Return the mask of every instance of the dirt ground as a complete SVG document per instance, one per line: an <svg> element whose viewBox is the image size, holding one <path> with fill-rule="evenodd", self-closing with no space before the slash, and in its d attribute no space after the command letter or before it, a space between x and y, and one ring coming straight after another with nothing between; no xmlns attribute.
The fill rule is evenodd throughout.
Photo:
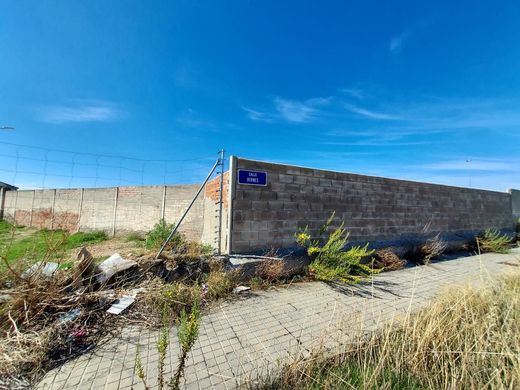
<svg viewBox="0 0 520 390"><path fill-rule="evenodd" d="M96 260L98 262L102 261L115 253L119 253L123 258L132 259L150 253L144 246L144 241L130 240L129 241L128 236L117 236L99 243L91 244L87 244L86 246L89 251ZM74 249L69 252L70 259L75 259L77 253L79 249Z"/></svg>

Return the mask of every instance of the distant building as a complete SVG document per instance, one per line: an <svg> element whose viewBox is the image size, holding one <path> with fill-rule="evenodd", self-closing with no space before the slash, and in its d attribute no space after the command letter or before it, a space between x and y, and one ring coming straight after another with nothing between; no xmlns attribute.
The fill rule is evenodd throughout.
<svg viewBox="0 0 520 390"><path fill-rule="evenodd" d="M4 182L0 181L0 189L3 190L8 191L12 190L16 190L19 188L17 187Z"/></svg>
<svg viewBox="0 0 520 390"><path fill-rule="evenodd" d="M4 212L5 197L5 193L8 191L14 191L18 189L18 187L0 181L0 220L4 219L3 218Z"/></svg>

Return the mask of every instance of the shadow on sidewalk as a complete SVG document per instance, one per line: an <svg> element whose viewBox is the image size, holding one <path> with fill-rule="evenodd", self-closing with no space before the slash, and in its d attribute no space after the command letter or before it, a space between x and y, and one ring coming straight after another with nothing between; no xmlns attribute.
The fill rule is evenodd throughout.
<svg viewBox="0 0 520 390"><path fill-rule="evenodd" d="M368 298L379 299L388 298L388 294L400 298L405 296L398 294L397 290L401 285L398 283L382 280L373 279L369 281L363 281L357 284L351 284L331 282L326 284L334 290L348 296L356 296L364 298Z"/></svg>

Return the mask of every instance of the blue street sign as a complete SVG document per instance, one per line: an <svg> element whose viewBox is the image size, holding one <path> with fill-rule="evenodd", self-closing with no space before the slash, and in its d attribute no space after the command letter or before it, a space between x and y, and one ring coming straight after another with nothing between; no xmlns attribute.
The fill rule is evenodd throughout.
<svg viewBox="0 0 520 390"><path fill-rule="evenodd" d="M238 169L238 183L241 184L261 186L267 186L267 172L247 170Z"/></svg>

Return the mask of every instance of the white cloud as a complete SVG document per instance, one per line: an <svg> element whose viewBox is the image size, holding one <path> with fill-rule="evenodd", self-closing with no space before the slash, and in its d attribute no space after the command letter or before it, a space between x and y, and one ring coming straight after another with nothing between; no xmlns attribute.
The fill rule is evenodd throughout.
<svg viewBox="0 0 520 390"><path fill-rule="evenodd" d="M350 111L354 113L365 117L370 119L383 120L399 120L403 119L398 116L393 115L374 111L366 109L350 104L345 104L345 108Z"/></svg>
<svg viewBox="0 0 520 390"><path fill-rule="evenodd" d="M273 120L272 115L268 114L269 113L261 112L244 106L240 107L245 111L248 118L254 121L272 122Z"/></svg>
<svg viewBox="0 0 520 390"><path fill-rule="evenodd" d="M325 98L319 97L308 99L304 101L291 100L279 97L273 99L274 111L272 112L259 111L248 107L242 106L241 108L245 111L248 118L254 121L272 122L279 121L294 123L307 123L317 118L321 112L319 108L327 105L331 102L332 97Z"/></svg>
<svg viewBox="0 0 520 390"><path fill-rule="evenodd" d="M120 119L123 115L122 111L117 108L113 103L107 102L80 102L73 105L65 105L49 107L43 110L41 117L42 122L57 124L73 123L92 122L110 122Z"/></svg>
<svg viewBox="0 0 520 390"><path fill-rule="evenodd" d="M366 98L367 94L363 90L355 88L344 88L340 89L340 93L341 92L348 95L353 98L358 99L362 99Z"/></svg>
<svg viewBox="0 0 520 390"><path fill-rule="evenodd" d="M280 98L276 98L274 102L275 104L276 110L283 119L289 122L302 123L310 121L316 113L316 109L311 105L304 102L293 101Z"/></svg>
<svg viewBox="0 0 520 390"><path fill-rule="evenodd" d="M408 39L410 34L409 31L405 31L400 34L396 36L393 37L390 41L389 45L389 49L391 53L396 55L400 53Z"/></svg>

